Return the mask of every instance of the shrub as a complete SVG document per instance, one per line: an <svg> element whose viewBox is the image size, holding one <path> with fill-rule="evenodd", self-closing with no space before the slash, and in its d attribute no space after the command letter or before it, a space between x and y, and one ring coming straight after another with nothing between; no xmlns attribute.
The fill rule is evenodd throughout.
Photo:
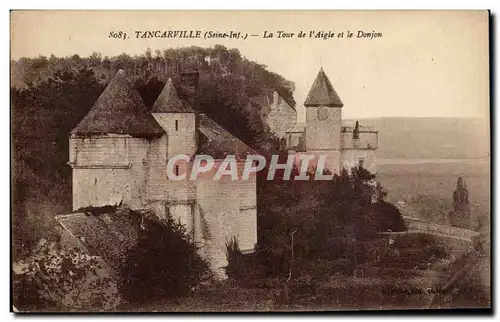
<svg viewBox="0 0 500 322"><path fill-rule="evenodd" d="M225 267L226 273L229 279L236 282L240 287L251 288L272 288L274 284L273 278L270 278L267 273L267 267L264 266L259 259L260 254L257 252L249 254L242 254L239 248L237 238L233 237L226 240L226 250L228 265Z"/></svg>
<svg viewBox="0 0 500 322"><path fill-rule="evenodd" d="M184 295L201 282L209 273L208 264L198 253L198 248L187 233L185 227L171 218L163 219L154 219L154 216L145 216L143 228L140 232L138 243L128 254L119 267L120 275L119 290L123 297L130 302L141 302L156 298L174 297Z"/></svg>
<svg viewBox="0 0 500 322"><path fill-rule="evenodd" d="M431 259L448 259L452 256L446 245L445 245L441 243L437 243L439 244L434 244L426 246L423 250L426 255Z"/></svg>
<svg viewBox="0 0 500 322"><path fill-rule="evenodd" d="M244 275L245 268L243 254L241 253L237 239L233 236L232 238L226 240L226 252L227 256L228 264L225 268L228 278L233 279L241 279Z"/></svg>
<svg viewBox="0 0 500 322"><path fill-rule="evenodd" d="M346 255L350 248L351 248L352 242L345 238L330 238L325 241L324 246L319 253L319 258L327 260L333 260L338 259Z"/></svg>
<svg viewBox="0 0 500 322"><path fill-rule="evenodd" d="M101 270L103 268L98 258L91 256L76 249L57 248L54 244L42 243L35 250L33 256L29 257L24 263L17 263L24 266L19 274L14 274L14 305L21 310L30 310L34 309L72 311L86 309L108 309L115 306L117 300L113 280Z"/></svg>
<svg viewBox="0 0 500 322"><path fill-rule="evenodd" d="M355 263L350 259L346 258L342 258L338 260L333 262L332 270L337 274L344 275L352 275L356 267Z"/></svg>
<svg viewBox="0 0 500 322"><path fill-rule="evenodd" d="M340 258L354 256L354 262L362 261L365 251L352 245L354 240L366 239L371 240L380 231L391 229L399 230L403 229L401 214L395 207L383 201L384 193L372 174L364 169L354 168L349 172L344 170L329 181L276 181L258 180L258 247L261 260L268 268L269 274L282 277L289 269L291 253L291 234L295 230L293 251L296 259L302 258L309 260L336 260Z"/></svg>

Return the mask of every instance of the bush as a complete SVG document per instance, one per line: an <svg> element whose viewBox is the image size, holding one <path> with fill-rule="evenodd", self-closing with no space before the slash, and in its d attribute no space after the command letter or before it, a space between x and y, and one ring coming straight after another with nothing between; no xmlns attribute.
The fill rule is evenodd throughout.
<svg viewBox="0 0 500 322"><path fill-rule="evenodd" d="M234 236L226 241L226 252L227 256L228 264L225 268L228 278L233 279L240 279L246 275L244 274L245 268L243 254L241 253L237 239Z"/></svg>
<svg viewBox="0 0 500 322"><path fill-rule="evenodd" d="M426 255L431 259L448 259L452 256L446 245L445 245L441 243L437 243L439 244L434 244L426 246L423 250Z"/></svg>
<svg viewBox="0 0 500 322"><path fill-rule="evenodd" d="M301 260L293 265L294 268L292 272L293 274L292 278L299 278L307 277L317 281L323 281L328 280L331 276L340 275L351 275L355 268L355 264L353 260L348 258L342 258L334 260L316 260L312 261L308 260Z"/></svg>
<svg viewBox="0 0 500 322"><path fill-rule="evenodd" d="M208 263L198 254L198 248L191 239L183 225L174 221L171 217L162 220L156 219L152 216L145 216L143 228L140 232L138 244L132 249L121 264L119 269L120 275L119 290L125 300L132 302L141 302L156 298L174 297L184 295L209 275Z"/></svg>
<svg viewBox="0 0 500 322"><path fill-rule="evenodd" d="M274 282L272 278L266 275L267 267L263 266L259 259L260 254L258 252L249 254L242 254L239 248L237 238L233 237L226 241L226 252L228 264L225 268L228 278L232 281L237 283L240 287L251 288L271 288Z"/></svg>
<svg viewBox="0 0 500 322"><path fill-rule="evenodd" d="M430 244L425 244L428 240L424 237L421 239L411 239L414 246L400 247L387 247L375 248L370 251L370 255L368 258L373 264L382 267L386 267L408 269L423 269L427 268L429 264L432 264L442 259L448 259L452 256L445 245L440 243Z"/></svg>
<svg viewBox="0 0 500 322"><path fill-rule="evenodd" d="M13 282L14 294L14 305L21 310L41 310L62 311L109 309L117 304L118 299L114 293L115 287L113 280L101 270L103 266L97 257L91 256L76 249L59 248L54 244L41 242L34 250L34 254L25 261L17 264L23 267L20 274L15 274Z"/></svg>
<svg viewBox="0 0 500 322"><path fill-rule="evenodd" d="M56 307L57 305L54 301L40 296L43 291L43 287L33 278L25 274L19 274L13 273L13 303L15 307L19 310L37 309L39 308Z"/></svg>
<svg viewBox="0 0 500 322"><path fill-rule="evenodd" d="M346 258L342 258L338 260L333 262L332 270L337 274L344 275L352 275L356 267L355 263L350 259Z"/></svg>

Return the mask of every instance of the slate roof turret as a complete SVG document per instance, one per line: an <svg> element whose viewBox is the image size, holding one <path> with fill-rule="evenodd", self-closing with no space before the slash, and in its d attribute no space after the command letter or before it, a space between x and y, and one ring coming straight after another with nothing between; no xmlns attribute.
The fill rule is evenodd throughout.
<svg viewBox="0 0 500 322"><path fill-rule="evenodd" d="M165 86L159 96L155 102L151 111L153 113L195 113L195 110L186 102L180 99L176 89L171 78L169 78Z"/></svg>
<svg viewBox="0 0 500 322"><path fill-rule="evenodd" d="M323 106L332 107L343 107L343 103L338 95L334 89L330 81L325 73L321 67L304 103L304 106L309 107Z"/></svg>
<svg viewBox="0 0 500 322"><path fill-rule="evenodd" d="M139 94L130 80L128 80L123 70L119 70L87 114L71 132L71 134L79 135L102 134L128 134L132 136L160 136L166 133L147 110Z"/></svg>

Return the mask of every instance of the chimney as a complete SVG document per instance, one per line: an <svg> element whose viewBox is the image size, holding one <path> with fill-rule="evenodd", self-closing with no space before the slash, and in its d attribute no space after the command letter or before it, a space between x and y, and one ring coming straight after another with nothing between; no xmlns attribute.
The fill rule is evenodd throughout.
<svg viewBox="0 0 500 322"><path fill-rule="evenodd" d="M191 71L189 72L183 72L180 74L181 78L180 85L181 94L184 98L184 100L188 102L195 111L199 112L199 71Z"/></svg>

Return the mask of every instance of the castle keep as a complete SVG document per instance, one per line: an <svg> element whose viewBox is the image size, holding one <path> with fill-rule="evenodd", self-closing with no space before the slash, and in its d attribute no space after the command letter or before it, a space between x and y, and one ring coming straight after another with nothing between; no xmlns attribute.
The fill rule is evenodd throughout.
<svg viewBox="0 0 500 322"><path fill-rule="evenodd" d="M212 179L219 168L227 168L224 159L229 155L234 155L240 179L248 155L256 155L253 150L206 115L199 112L199 86L198 73L183 73L179 84L186 98L181 100L173 81L169 79L150 110L146 107L138 93L123 71L119 70L89 112L71 132L69 141L70 151L68 164L72 167L73 205L74 214L58 216L57 220L64 229L63 238L70 237L88 246L93 243L95 248L119 245L123 237L117 217L107 215L97 219L77 211L82 208L124 204L135 210L150 209L159 217L172 216L184 224L217 275L223 277L226 264L226 241L235 237L243 254L253 252L257 241L257 219L256 174L251 172L249 180L234 180L229 176L224 176L219 180ZM263 117L272 131L285 142L291 155L313 154L316 161L320 155L326 156L326 167L334 172L360 165L375 173L375 151L377 147L377 131L358 125L342 124L342 102L322 68L314 81L305 102L306 124L296 124L297 116L293 99L284 100L276 91L264 104ZM197 180L189 180L189 174L182 180L172 180L167 175L167 166L171 158L178 155L187 155L189 159L176 162L173 169L176 176L190 173L194 166L194 157L199 154L213 156L215 165L212 170L199 174ZM114 241L103 242L105 235Z"/></svg>
<svg viewBox="0 0 500 322"><path fill-rule="evenodd" d="M344 105L331 83L323 69L321 68L315 79L304 103L306 111L306 118L305 123L295 123L289 122L284 136L280 136L285 140L290 153L312 155L316 158L309 163L314 164L322 154L326 156L326 168L335 173L339 172L342 168L349 169L355 166L361 166L373 173L376 173L376 165L375 152L378 146L378 130L363 126L356 122L352 124L344 123L342 117L342 110ZM291 111L291 107L287 110Z"/></svg>
<svg viewBox="0 0 500 322"><path fill-rule="evenodd" d="M196 180L169 181L166 171L169 158L182 153L191 156L198 154L211 155L215 160L215 171L227 154L236 155L239 172L243 168L246 156L255 152L208 117L197 111L198 73L187 73L182 75L182 84L188 95L188 100L181 100L171 79L167 83L149 112L123 70L119 71L85 117L72 131L70 137L70 158L69 163L73 170L73 210L89 207L124 204L134 209L152 209L160 218L169 214L181 221L201 248L202 253L210 262L214 271L223 277L223 268L226 264L226 239L236 237L243 253L252 252L257 241L256 220L256 182L255 175L244 181L233 181L226 175L220 181L212 180L213 173L204 173ZM189 172L193 162L179 162L174 171L178 174Z"/></svg>

